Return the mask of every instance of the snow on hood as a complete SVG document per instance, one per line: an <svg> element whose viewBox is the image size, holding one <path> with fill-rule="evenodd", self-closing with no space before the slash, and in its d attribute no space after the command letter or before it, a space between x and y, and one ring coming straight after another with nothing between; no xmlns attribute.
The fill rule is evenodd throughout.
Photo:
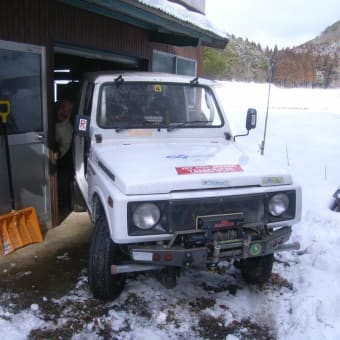
<svg viewBox="0 0 340 340"><path fill-rule="evenodd" d="M227 187L258 186L285 184L292 184L291 176L278 169L270 168L263 158L256 155L251 160L231 142L212 142L208 141L187 143L127 144L115 144L109 141L95 146L96 158L115 176L115 183L121 192L128 194L163 194L177 191Z"/></svg>

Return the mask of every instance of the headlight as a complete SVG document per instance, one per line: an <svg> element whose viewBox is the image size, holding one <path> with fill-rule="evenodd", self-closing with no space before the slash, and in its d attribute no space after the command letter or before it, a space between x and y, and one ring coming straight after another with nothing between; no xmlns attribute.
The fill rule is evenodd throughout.
<svg viewBox="0 0 340 340"><path fill-rule="evenodd" d="M287 195L283 193L278 193L280 194L276 194L270 198L269 203L269 207L268 205L269 212L271 215L276 217L281 215L286 212L289 206L289 199Z"/></svg>
<svg viewBox="0 0 340 340"><path fill-rule="evenodd" d="M143 230L147 230L152 228L159 222L160 218L160 210L156 204L152 203L145 203L140 205L134 210L133 217L133 223L139 228Z"/></svg>

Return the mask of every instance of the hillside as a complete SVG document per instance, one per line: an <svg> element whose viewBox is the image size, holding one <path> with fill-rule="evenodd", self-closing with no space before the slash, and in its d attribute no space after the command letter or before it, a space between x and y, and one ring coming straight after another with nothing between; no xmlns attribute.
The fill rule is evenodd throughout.
<svg viewBox="0 0 340 340"><path fill-rule="evenodd" d="M206 77L230 80L264 82L269 80L268 66L270 58L274 58L275 64L273 70L273 82L284 87L314 87L329 88L340 87L340 20L324 30L318 37L297 47L278 50L276 47L274 50L264 49L258 44L234 36L230 36L230 40L226 48L222 51L207 49L204 50L204 69Z"/></svg>
<svg viewBox="0 0 340 340"><path fill-rule="evenodd" d="M316 65L319 77L324 78L328 76L329 78L329 87L340 87L340 21L338 21L332 25L328 27L317 37L312 40L305 43L294 49L298 53L303 53L308 50L312 51L312 52L316 59L318 65ZM326 60L323 65L320 64L320 60Z"/></svg>
<svg viewBox="0 0 340 340"><path fill-rule="evenodd" d="M304 44L305 45L310 45L310 44L315 46L326 45L332 45L332 43L334 43L338 45L339 48L340 36L340 20L328 27L317 37L310 41Z"/></svg>

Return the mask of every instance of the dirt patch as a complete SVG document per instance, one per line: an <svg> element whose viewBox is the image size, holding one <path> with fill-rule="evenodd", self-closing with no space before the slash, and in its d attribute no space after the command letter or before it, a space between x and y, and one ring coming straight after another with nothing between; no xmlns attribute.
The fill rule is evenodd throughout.
<svg viewBox="0 0 340 340"><path fill-rule="evenodd" d="M293 284L291 283L286 279L277 273L272 273L269 283L272 287L279 288L286 288L290 290L293 290Z"/></svg>
<svg viewBox="0 0 340 340"><path fill-rule="evenodd" d="M29 335L29 339L39 340L46 339L70 339L75 334L81 332L86 324L93 322L95 326L99 319L107 314L110 308L107 304L103 304L100 300L88 299L85 301L66 300L61 302L47 301L43 301L39 306L38 317L49 323L48 329L33 329ZM107 328L106 327L102 327L101 331ZM64 320L64 322L60 322L60 320Z"/></svg>
<svg viewBox="0 0 340 340"><path fill-rule="evenodd" d="M238 291L248 289L238 272L229 274L207 273L182 274L187 276L184 281L189 287L178 286L171 290L161 288L153 272L140 275L131 275L126 289L120 298L112 302L105 302L93 299L88 286L86 269L87 257L87 244L72 250L63 249L52 257L40 261L28 268L11 268L6 272L1 274L0 287L0 305L7 306L9 322L12 317L11 313L18 313L24 309L30 309L32 314L43 322L43 327L31 330L28 338L33 340L52 339L70 339L77 334L84 338L88 336L106 339L130 338L136 327L159 330L165 334L181 338L223 339L232 334L239 339L275 339L275 332L266 320L262 323L251 314L245 314L243 320L228 304L228 299L237 300ZM273 273L269 281L262 287L251 288L250 292L267 296L267 291L275 291L280 293L293 288L289 282L278 274ZM216 304L222 296L224 300Z"/></svg>
<svg viewBox="0 0 340 340"><path fill-rule="evenodd" d="M190 308L192 312L199 312L207 308L210 308L214 306L216 302L217 301L213 298L199 297L201 298L196 298L195 301L193 301L189 302Z"/></svg>
<svg viewBox="0 0 340 340"><path fill-rule="evenodd" d="M10 302L12 312L16 312L20 310L28 307L33 303L40 301L44 298L48 299L61 297L75 287L81 270L86 267L87 261L88 245L82 245L82 246L70 249L62 249L55 255L44 258L37 258L35 262L28 266L16 268L15 262L11 263L8 268L4 269L0 274L0 292L1 290L0 302Z"/></svg>
<svg viewBox="0 0 340 340"><path fill-rule="evenodd" d="M275 339L275 330L271 329L266 325L262 325L249 318L227 322L226 315L232 316L232 312L228 306L219 304L219 312L215 315L207 314L216 307L216 293L211 291L204 293L200 296L192 296L173 302L172 298L167 296L162 297L158 304L154 304L150 299L150 292L146 297L141 293L131 291L123 295L121 299L111 302L105 302L92 299L88 287L85 268L83 269L74 288L65 295L59 299L47 298L40 302L35 314L40 319L45 322L44 327L32 330L27 338L32 340L55 339L71 339L73 335L80 334L85 338L89 335L106 339L118 339L125 335L129 338L129 333L133 331L135 325L142 326L147 329L153 326L166 333L170 332L181 338L224 339L229 335L233 335L242 340L254 339L267 340ZM143 274L140 285L147 283L152 285L152 275ZM183 334L183 312L189 327Z"/></svg>
<svg viewBox="0 0 340 340"><path fill-rule="evenodd" d="M202 315L198 323L198 328L195 330L198 331L199 335L205 339L217 340L224 339L229 335L233 335L242 340L251 340L255 339L260 340L275 340L275 336L273 336L272 332L266 327L261 326L253 322L249 319L244 319L240 321L235 320L226 325L222 318L215 318L209 315Z"/></svg>
<svg viewBox="0 0 340 340"><path fill-rule="evenodd" d="M140 317L150 320L152 316L152 313L148 310L147 305L148 307L148 302L142 297L134 293L129 293L125 301L121 304L120 309L124 308L124 310L129 312L134 315L138 315ZM119 309L119 306L115 306L118 307Z"/></svg>

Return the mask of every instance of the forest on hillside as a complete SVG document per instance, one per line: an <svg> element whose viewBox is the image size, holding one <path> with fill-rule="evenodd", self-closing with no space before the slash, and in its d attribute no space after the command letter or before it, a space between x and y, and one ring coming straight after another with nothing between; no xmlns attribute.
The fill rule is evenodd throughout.
<svg viewBox="0 0 340 340"><path fill-rule="evenodd" d="M339 63L338 58L325 54L317 54L313 53L313 49L308 49L303 52L297 52L293 49L286 49L280 50L269 51L266 55L270 62L272 57L273 72L272 81L276 84L285 87L316 87L329 88L336 74Z"/></svg>
<svg viewBox="0 0 340 340"><path fill-rule="evenodd" d="M204 48L203 52L204 74L208 78L224 80L267 82L271 79L276 85L284 87L318 87L323 88L336 87L340 87L340 22L329 27L317 38L298 47L282 49L280 51L276 46L273 50L268 48L262 49L261 45L234 36L230 36L229 42L224 50L218 50L210 48ZM332 39L327 39L330 31L332 34Z"/></svg>

